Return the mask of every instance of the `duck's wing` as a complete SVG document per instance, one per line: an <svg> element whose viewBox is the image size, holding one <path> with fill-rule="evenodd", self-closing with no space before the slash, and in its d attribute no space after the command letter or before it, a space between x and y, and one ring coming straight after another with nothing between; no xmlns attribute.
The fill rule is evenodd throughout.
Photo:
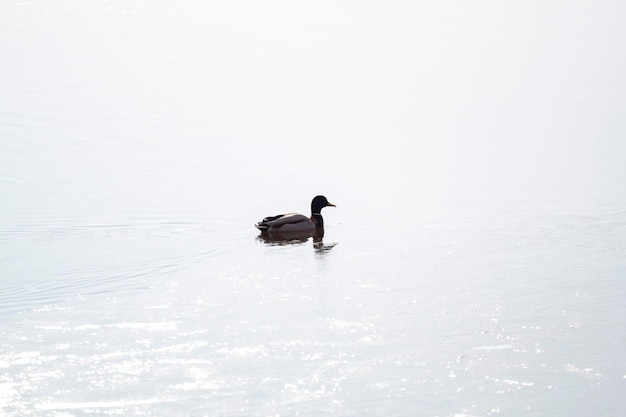
<svg viewBox="0 0 626 417"><path fill-rule="evenodd" d="M266 217L260 222L255 225L261 230L267 230L270 228L279 228L283 226L288 224L292 224L304 222L308 222L311 220L309 218L301 214L297 213L288 213L279 215Z"/></svg>

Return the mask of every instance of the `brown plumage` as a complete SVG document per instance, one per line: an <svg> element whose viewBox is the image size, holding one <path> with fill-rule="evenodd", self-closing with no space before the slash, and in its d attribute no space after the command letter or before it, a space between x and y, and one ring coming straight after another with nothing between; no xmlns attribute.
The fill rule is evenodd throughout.
<svg viewBox="0 0 626 417"><path fill-rule="evenodd" d="M269 233L312 232L318 229L323 229L324 225L321 213L321 209L328 206L335 207L335 205L329 202L324 196L318 195L311 201L311 217L296 213L289 213L266 217L255 225L260 230L264 233Z"/></svg>

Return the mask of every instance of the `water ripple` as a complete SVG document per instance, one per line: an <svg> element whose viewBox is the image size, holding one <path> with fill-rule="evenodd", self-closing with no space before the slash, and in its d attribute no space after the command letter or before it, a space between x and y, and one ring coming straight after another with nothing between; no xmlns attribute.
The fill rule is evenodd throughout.
<svg viewBox="0 0 626 417"><path fill-rule="evenodd" d="M223 248L187 247L189 242L202 241L206 234L213 231L188 222L174 222L154 223L149 225L124 223L112 224L70 225L64 222L43 222L23 224L5 228L0 234L0 239L8 243L0 254L0 270L2 274L2 286L0 290L0 312L7 313L57 303L77 297L133 291L144 291L152 288L151 280L155 277L178 272L227 250Z"/></svg>

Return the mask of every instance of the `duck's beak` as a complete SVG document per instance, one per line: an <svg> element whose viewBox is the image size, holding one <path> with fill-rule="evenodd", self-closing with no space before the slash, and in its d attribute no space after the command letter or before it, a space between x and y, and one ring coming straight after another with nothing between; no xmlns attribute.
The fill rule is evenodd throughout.
<svg viewBox="0 0 626 417"><path fill-rule="evenodd" d="M327 206L336 207L336 205L329 202L327 205Z"/></svg>

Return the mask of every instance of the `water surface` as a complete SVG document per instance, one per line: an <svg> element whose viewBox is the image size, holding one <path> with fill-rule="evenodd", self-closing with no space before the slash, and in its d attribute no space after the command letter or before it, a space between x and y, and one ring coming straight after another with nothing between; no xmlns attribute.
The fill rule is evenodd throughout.
<svg viewBox="0 0 626 417"><path fill-rule="evenodd" d="M127 1L45 3L34 1L0 5L0 196L0 407L7 416L160 415L216 416L323 415L352 416L522 416L622 415L625 388L626 222L624 118L626 83L626 9L618 2L529 2L515 6L489 2L253 2L174 3ZM339 207L324 209L326 229L322 246L310 240L280 244L259 239L253 224L265 216L289 211L307 212L312 196L323 193Z"/></svg>

